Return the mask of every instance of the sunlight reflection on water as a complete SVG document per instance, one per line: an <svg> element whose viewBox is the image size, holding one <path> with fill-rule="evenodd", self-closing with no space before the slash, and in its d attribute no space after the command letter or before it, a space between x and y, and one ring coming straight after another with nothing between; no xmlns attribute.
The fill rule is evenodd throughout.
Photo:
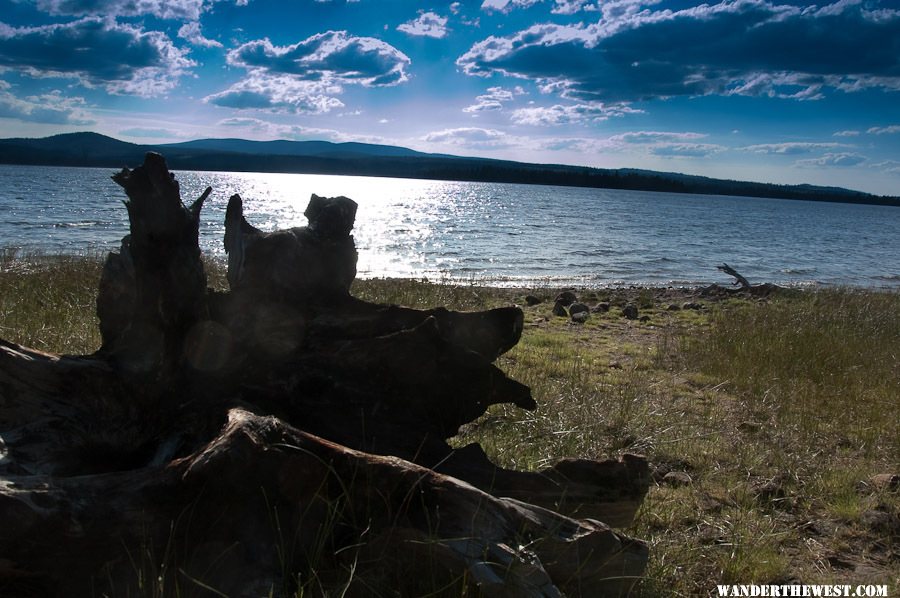
<svg viewBox="0 0 900 598"><path fill-rule="evenodd" d="M360 277L406 277L513 285L697 284L714 281L731 282L714 267L727 261L752 280L793 284L816 283L900 287L900 232L900 210L887 207L540 186L315 175L214 172L176 172L186 204L211 185L214 193L204 208L200 234L203 251L222 256L223 224L228 197L237 192L243 197L246 219L265 231L307 224L303 212L311 194L349 196L359 204L354 235L359 252ZM109 178L113 170L0 166L0 244L53 252L103 251L116 248L128 225L122 192Z"/></svg>

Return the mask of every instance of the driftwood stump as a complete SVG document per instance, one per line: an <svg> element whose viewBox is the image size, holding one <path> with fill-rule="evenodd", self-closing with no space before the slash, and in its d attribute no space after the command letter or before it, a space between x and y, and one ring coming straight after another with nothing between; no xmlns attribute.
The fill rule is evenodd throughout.
<svg viewBox="0 0 900 598"><path fill-rule="evenodd" d="M509 378L492 363L520 340L524 315L515 307L469 313L369 304L348 293L356 271L356 250L351 235L357 205L350 198L311 198L307 227L265 234L245 221L240 197L231 197L226 218L229 293L208 290L197 237L201 209L210 189L187 209L161 155L148 154L143 165L113 177L126 191L131 233L106 262L96 302L103 342L96 355L52 356L0 340L0 596L94 595L205 595L252 596L342 593L361 596L481 593L491 596L613 595L626 592L647 565L647 546L610 529L629 525L650 484L646 461L633 455L610 461L565 460L540 473L498 469L476 444L454 451L446 440L496 402L536 409L528 388Z"/></svg>

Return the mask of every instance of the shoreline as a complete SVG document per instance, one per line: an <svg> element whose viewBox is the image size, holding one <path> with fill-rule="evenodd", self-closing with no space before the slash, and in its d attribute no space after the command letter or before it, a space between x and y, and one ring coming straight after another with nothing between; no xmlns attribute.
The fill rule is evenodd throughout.
<svg viewBox="0 0 900 598"><path fill-rule="evenodd" d="M734 288L730 277L723 275L716 280L698 281L607 281L602 283L592 284L576 278L559 280L538 278L518 280L466 278L458 277L367 276L358 274L356 280L375 284L386 281L396 281L402 283L419 283L438 286L469 287L507 292L560 292L566 290L593 292L614 291L618 292L647 290L656 291L677 291L683 294L697 294L710 287ZM48 261L94 261L101 264L113 250L85 250L73 252L50 252L10 246L0 247L0 272L14 264L32 264L37 266ZM773 284L788 290L807 291L847 289L857 291L890 292L900 292L900 275L882 275L882 285L858 285L817 281L765 280L758 284ZM224 255L203 252L204 260L210 270L214 272L227 266Z"/></svg>

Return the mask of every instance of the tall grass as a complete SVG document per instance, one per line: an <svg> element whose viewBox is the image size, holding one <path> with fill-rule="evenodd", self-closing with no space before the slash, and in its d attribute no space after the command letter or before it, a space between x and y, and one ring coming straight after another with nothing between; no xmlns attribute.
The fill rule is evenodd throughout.
<svg viewBox="0 0 900 598"><path fill-rule="evenodd" d="M498 305L498 290L468 285L449 285L411 279L375 279L359 280L353 282L351 293L358 298L377 303L395 304L420 309L427 309L441 306L459 310L481 310Z"/></svg>
<svg viewBox="0 0 900 598"><path fill-rule="evenodd" d="M534 413L499 405L461 431L454 443L480 442L497 463L519 469L538 469L564 457L605 458L627 451L647 454L659 484L652 487L630 533L651 543L651 563L638 592L644 596L714 595L716 583L888 583L894 593L900 581L900 524L885 529L871 526L872 514L886 513L900 523L900 493L868 485L873 474L900 470L900 293L836 289L777 296L766 302L743 300L707 304L705 310L670 311L648 291L616 291L616 300L639 302L650 323L626 321L616 311L592 315L587 324L577 326L550 314L552 302L524 308L526 328L520 343L497 362L510 376L530 386L539 406ZM101 263L98 257L63 258L21 255L0 252L0 337L55 352L88 353L99 345L94 304ZM353 294L367 300L425 308L481 309L524 301L524 291L443 285L407 280L372 280L354 282ZM327 574L312 564L299 585L314 594L324 589ZM688 472L692 482L679 487L662 480L666 471ZM210 285L224 287L223 264L209 262ZM279 529L286 539L294 530Z"/></svg>
<svg viewBox="0 0 900 598"><path fill-rule="evenodd" d="M61 353L82 354L91 353L100 347L100 341L95 300L103 261L99 255L81 256L47 256L22 253L14 249L0 250L0 337L33 348Z"/></svg>
<svg viewBox="0 0 900 598"><path fill-rule="evenodd" d="M649 594L711 594L711 583L779 583L790 580L806 583L887 583L895 588L900 580L900 562L895 558L900 520L900 496L872 488L867 482L875 472L898 471L900 456L900 293L834 289L781 297L763 303L743 302L714 309L703 326L677 331L666 345L671 370L680 372L712 407L710 423L689 414L690 428L700 430L707 424L716 434L694 443L681 443L679 456L690 463L695 482L689 489L662 488L651 493L637 527L652 540L652 566L645 589L654 588ZM884 528L871 527L866 518L879 513L896 522Z"/></svg>
<svg viewBox="0 0 900 598"><path fill-rule="evenodd" d="M824 290L766 304L752 304L718 313L705 333L683 338L683 355L686 365L724 382L745 400L750 414L769 429L776 430L799 451L806 447L854 450L871 455L882 454L897 462L900 458L900 294L839 290Z"/></svg>

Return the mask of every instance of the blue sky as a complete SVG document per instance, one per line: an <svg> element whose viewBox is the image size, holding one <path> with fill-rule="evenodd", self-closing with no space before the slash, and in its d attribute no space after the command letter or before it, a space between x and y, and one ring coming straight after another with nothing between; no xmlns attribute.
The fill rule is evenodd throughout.
<svg viewBox="0 0 900 598"><path fill-rule="evenodd" d="M683 0L484 0L425 3L385 0L0 0L0 137L33 137L88 129L133 142L169 142L207 137L349 141L394 144L434 152L604 167L634 167L767 182L835 185L900 196L900 0L727 0L705 4Z"/></svg>

